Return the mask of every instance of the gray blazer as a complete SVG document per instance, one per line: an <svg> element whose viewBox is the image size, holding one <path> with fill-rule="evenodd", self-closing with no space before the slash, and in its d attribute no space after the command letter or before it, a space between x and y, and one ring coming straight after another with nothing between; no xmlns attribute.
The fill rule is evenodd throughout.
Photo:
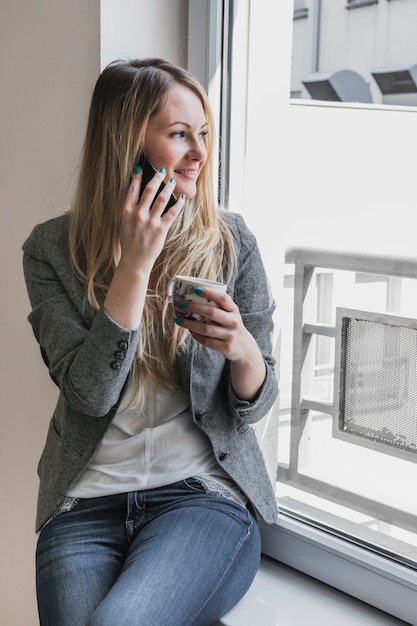
<svg viewBox="0 0 417 626"><path fill-rule="evenodd" d="M24 253L23 262L26 283L32 309L28 318L51 376L60 392L38 468L40 481L36 527L38 531L61 505L67 492L80 476L91 460L119 406L140 336L140 328L132 331L120 327L101 309L96 311L88 303L84 286L74 275L68 258L68 214L50 220L35 227L23 246ZM275 496L252 425L266 415L277 397L277 387L271 343L273 303L255 238L238 214L223 212L224 217L233 235L237 253L237 268L227 290L239 307L245 325L255 337L265 359L267 373L262 389L254 402L241 401L234 394L230 384L229 363L220 353L202 347L188 335L187 349L178 356L178 365L184 389L188 390L190 405L195 423L210 438L217 461L237 484L263 519L269 523L275 520L277 511Z"/></svg>

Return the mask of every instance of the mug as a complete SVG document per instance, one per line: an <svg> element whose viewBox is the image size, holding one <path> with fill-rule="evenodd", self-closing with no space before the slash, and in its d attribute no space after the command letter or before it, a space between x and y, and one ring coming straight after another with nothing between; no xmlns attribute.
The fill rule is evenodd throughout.
<svg viewBox="0 0 417 626"><path fill-rule="evenodd" d="M195 289L208 287L223 292L228 288L226 284L197 277L177 275L169 281L167 289L168 299L172 303L175 317L191 319L197 321L207 322L208 320L204 317L190 312L186 309L178 307L178 303L182 301L191 301L217 306L213 301L209 300L202 295L195 293Z"/></svg>

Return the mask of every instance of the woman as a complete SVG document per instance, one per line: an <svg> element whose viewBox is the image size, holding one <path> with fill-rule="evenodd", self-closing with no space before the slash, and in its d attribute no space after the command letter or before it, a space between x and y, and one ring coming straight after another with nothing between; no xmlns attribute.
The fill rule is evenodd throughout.
<svg viewBox="0 0 417 626"><path fill-rule="evenodd" d="M213 122L206 95L197 81L183 69L158 59L113 62L100 75L93 94L77 189L70 212L35 227L24 246L24 271L32 309L29 319L51 376L61 390L39 466L40 486L38 503L37 592L41 626L152 626L210 625L235 604L250 586L260 561L260 542L256 516L272 523L276 514L275 498L252 427L271 407L278 393L271 348L273 306L255 240L239 215L216 210L212 185ZM165 296L169 279L178 274L197 276L228 283L227 294L205 289L205 296L218 306L190 303L188 311L202 314L210 323L174 318ZM140 194L143 170L137 165L143 153L158 171ZM178 199L168 211L163 211L173 191ZM166 186L156 195L162 181Z"/></svg>

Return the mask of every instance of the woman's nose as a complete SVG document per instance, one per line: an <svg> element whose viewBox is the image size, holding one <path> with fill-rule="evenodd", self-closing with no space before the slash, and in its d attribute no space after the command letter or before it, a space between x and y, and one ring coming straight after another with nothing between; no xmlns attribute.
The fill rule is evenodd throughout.
<svg viewBox="0 0 417 626"><path fill-rule="evenodd" d="M190 158L197 160L201 160L205 159L207 155L207 151L206 147L201 138L195 138L190 144L188 152Z"/></svg>

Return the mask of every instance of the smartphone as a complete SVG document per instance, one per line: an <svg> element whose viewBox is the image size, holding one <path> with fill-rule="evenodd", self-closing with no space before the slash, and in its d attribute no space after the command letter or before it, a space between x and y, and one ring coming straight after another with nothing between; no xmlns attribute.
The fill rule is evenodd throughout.
<svg viewBox="0 0 417 626"><path fill-rule="evenodd" d="M143 173L142 178L141 186L139 198L148 182L152 179L156 172L156 170L150 162L146 159L147 158L143 156L139 159L138 163L142 168ZM172 193L168 202L161 215L161 217L176 203L177 199L175 195ZM165 182L162 182L155 196L155 198L151 206L152 206L156 198L165 186Z"/></svg>

